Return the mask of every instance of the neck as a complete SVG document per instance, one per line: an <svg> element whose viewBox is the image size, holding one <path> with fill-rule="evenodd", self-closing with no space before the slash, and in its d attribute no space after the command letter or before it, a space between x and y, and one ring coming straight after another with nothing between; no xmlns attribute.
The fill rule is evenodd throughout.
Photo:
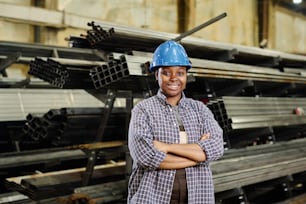
<svg viewBox="0 0 306 204"><path fill-rule="evenodd" d="M170 105L174 106L178 105L179 102L181 98L181 96L176 96L174 97L167 97L167 101Z"/></svg>

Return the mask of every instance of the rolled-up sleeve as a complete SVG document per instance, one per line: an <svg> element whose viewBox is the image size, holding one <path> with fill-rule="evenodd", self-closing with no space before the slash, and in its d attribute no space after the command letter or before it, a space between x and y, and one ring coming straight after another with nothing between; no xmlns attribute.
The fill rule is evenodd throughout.
<svg viewBox="0 0 306 204"><path fill-rule="evenodd" d="M198 143L205 152L206 156L206 160L209 161L216 160L223 156L224 150L223 130L221 128L217 122L214 118L214 117L210 110L206 107L205 107L202 115L203 117L202 122L204 126L205 133L210 133L210 138L203 141L199 141Z"/></svg>
<svg viewBox="0 0 306 204"><path fill-rule="evenodd" d="M134 162L136 162L138 166L145 168L151 169L155 169L159 167L161 162L165 159L166 155L165 153L161 152L154 148L153 143L153 136L149 121L149 116L147 112L140 106L136 105L132 111L131 118L129 126L128 141L129 150Z"/></svg>

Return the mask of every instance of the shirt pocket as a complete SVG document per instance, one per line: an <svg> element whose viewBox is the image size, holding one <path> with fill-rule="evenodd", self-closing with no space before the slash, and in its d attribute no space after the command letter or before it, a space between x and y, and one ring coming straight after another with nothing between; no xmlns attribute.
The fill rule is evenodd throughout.
<svg viewBox="0 0 306 204"><path fill-rule="evenodd" d="M179 133L179 129L176 123L170 119L169 119L165 117L165 118L155 121L151 123L153 136L153 140L157 140L162 142L171 143L172 143L177 140L177 138Z"/></svg>
<svg viewBox="0 0 306 204"><path fill-rule="evenodd" d="M184 125L185 125L185 129L187 133L188 138L188 142L190 143L194 143L199 141L202 134L203 134L204 130L204 125L199 119L199 117L189 117L184 121L186 121Z"/></svg>

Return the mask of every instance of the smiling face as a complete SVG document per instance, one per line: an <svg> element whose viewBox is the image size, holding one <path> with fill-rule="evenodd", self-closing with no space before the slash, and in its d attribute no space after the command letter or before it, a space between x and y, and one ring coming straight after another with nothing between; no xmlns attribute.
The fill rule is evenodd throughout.
<svg viewBox="0 0 306 204"><path fill-rule="evenodd" d="M158 81L159 86L167 98L168 103L172 105L177 105L181 97L182 93L182 91L186 88L187 76L187 72L186 67L177 66L174 66L170 67L162 67L157 70L155 74L156 74L156 78Z"/></svg>

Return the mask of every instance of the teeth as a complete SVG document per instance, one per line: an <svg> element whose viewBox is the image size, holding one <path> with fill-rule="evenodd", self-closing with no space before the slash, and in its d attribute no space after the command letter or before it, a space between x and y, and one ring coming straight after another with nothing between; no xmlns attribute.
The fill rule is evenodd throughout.
<svg viewBox="0 0 306 204"><path fill-rule="evenodd" d="M167 85L170 87L168 88L175 89L179 87L179 85L173 84L171 85Z"/></svg>

